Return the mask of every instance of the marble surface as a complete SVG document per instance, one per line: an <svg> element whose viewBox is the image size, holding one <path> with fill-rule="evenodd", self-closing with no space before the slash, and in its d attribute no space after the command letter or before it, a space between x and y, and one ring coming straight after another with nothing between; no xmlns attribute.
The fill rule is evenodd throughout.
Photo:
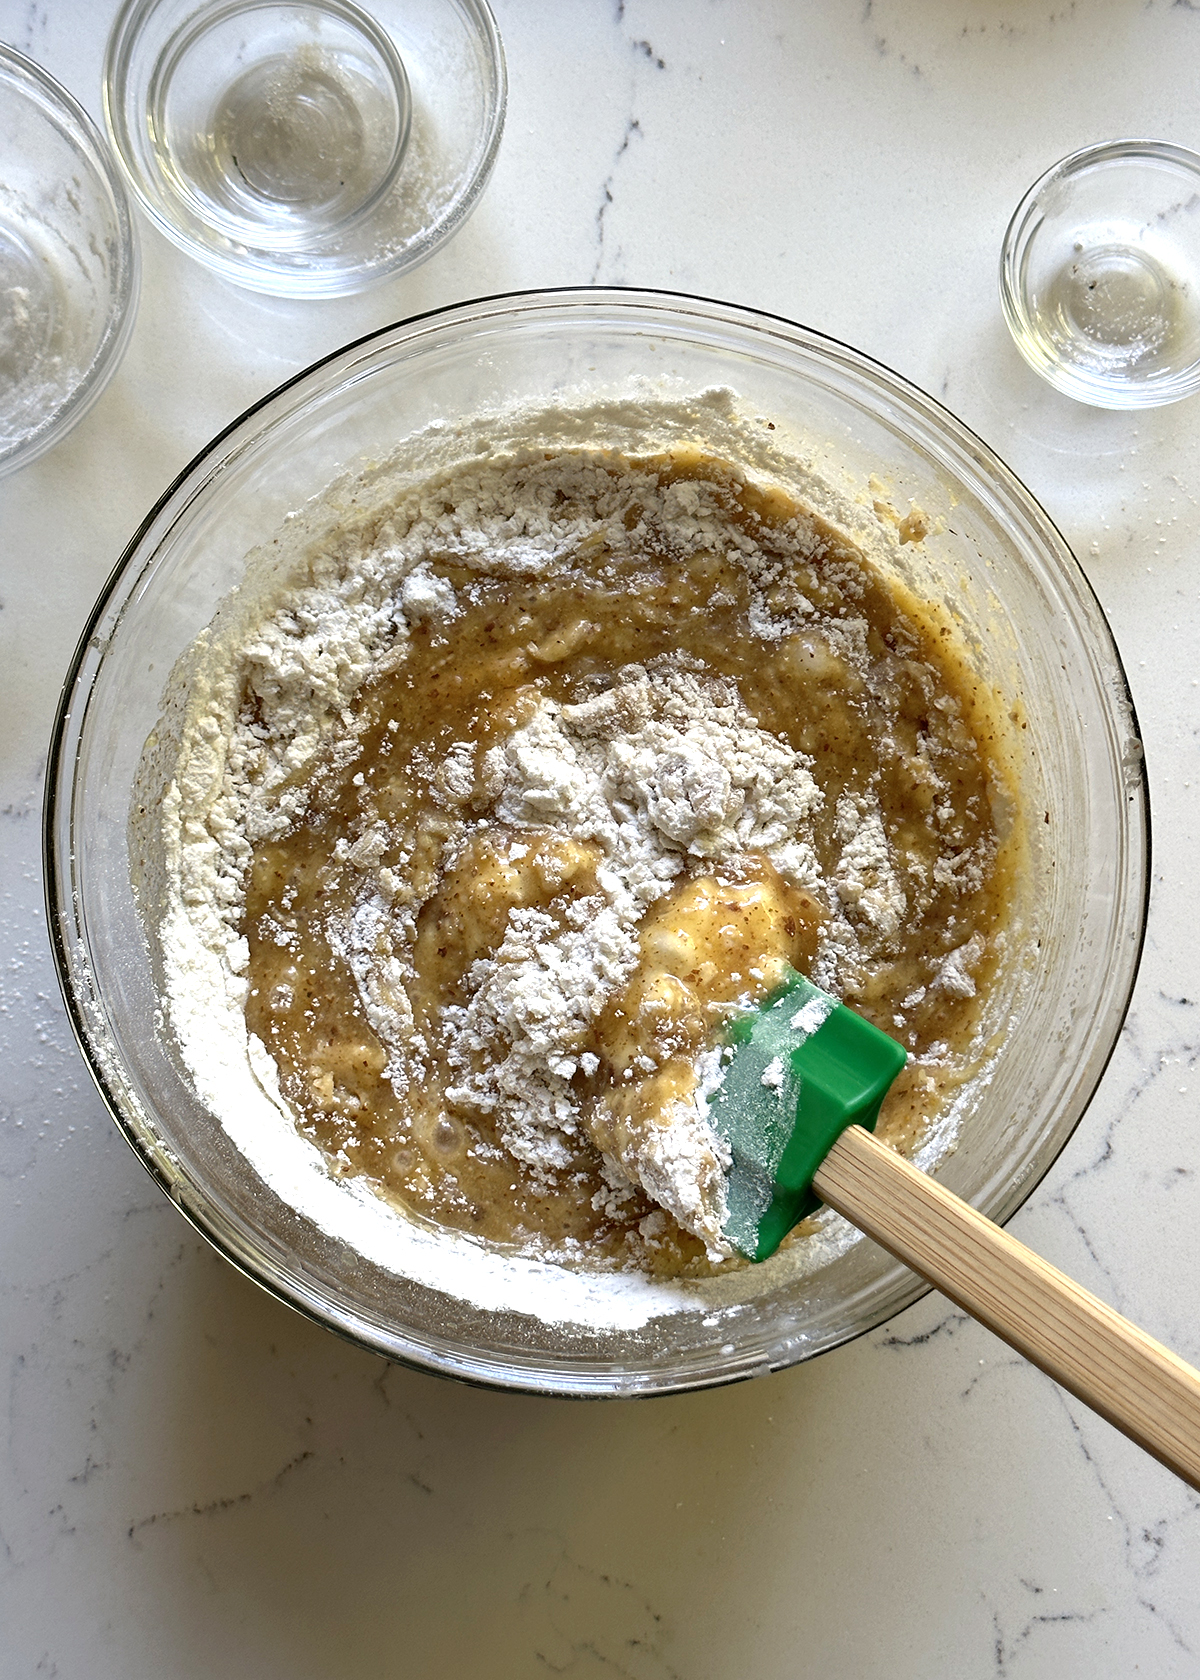
<svg viewBox="0 0 1200 1680"><path fill-rule="evenodd" d="M1008 342L995 295L998 247L1011 207L1041 169L1082 143L1129 133L1200 141L1200 8L1184 0L689 0L495 0L512 78L508 125L494 179L465 230L419 271L360 298L305 305L258 298L212 279L145 224L141 313L126 361L94 411L56 451L0 485L0 1307L0 1675L5 1680L391 1680L395 1676L676 1680L820 1674L831 1680L1036 1680L1200 1674L1200 1498L935 1294L862 1340L806 1367L724 1391L654 1402L584 1405L471 1391L385 1364L297 1318L215 1256L156 1189L108 1119L69 1033L46 944L38 818L46 743L60 681L89 606L142 514L189 456L244 406L318 355L373 327L453 300L523 286L613 281L688 290L775 310L861 347L939 396L1008 460L1061 525L1110 615L1143 721L1157 827L1148 945L1132 1013L1105 1082L1066 1153L1013 1223L1014 1232L1193 1361L1200 1361L1200 940L1195 936L1200 535L1195 487L1200 401L1132 417L1078 408L1037 381ZM34 55L98 115L100 66L113 0L0 0L0 37Z"/></svg>

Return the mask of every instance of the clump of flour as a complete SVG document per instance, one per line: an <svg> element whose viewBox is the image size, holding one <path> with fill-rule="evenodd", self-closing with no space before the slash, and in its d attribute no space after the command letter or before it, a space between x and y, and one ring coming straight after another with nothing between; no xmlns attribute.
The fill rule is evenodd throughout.
<svg viewBox="0 0 1200 1680"><path fill-rule="evenodd" d="M806 760L752 719L731 682L665 660L653 672L628 664L610 688L576 705L543 700L531 719L486 753L480 782L499 822L511 831L553 829L599 850L598 892L573 901L563 922L543 910L515 909L500 947L468 972L469 1003L444 1012L455 1084L446 1091L450 1101L497 1117L505 1146L516 1158L547 1174L567 1167L579 1133L578 1102L571 1088L592 1022L633 971L638 958L638 929L646 910L695 859L716 866L754 850L814 887L820 876L810 844L796 837L823 799ZM636 1180L686 1228L703 1238L714 1255L729 1251L720 1235L725 1216L723 1174L715 1168L728 1158L700 1103L679 1104L670 1124L654 1129L636 1163ZM358 923L370 944L355 951L364 969L378 943L378 924L370 917ZM630 1162L605 1159L612 1191L628 1187ZM377 1032L396 1043L386 1012L368 995Z"/></svg>

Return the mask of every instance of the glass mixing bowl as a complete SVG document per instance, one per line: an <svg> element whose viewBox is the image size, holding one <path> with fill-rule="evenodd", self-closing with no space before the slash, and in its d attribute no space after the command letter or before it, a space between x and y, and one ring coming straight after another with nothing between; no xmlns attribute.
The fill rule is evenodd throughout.
<svg viewBox="0 0 1200 1680"><path fill-rule="evenodd" d="M951 1188L1000 1221L1026 1198L1064 1145L1098 1083L1123 1021L1140 953L1148 875L1148 805L1137 728L1118 655L1098 603L1060 535L1021 484L965 427L924 395L863 355L785 321L719 303L643 292L587 289L476 301L390 327L336 353L255 406L205 449L144 520L96 606L65 686L48 768L47 875L51 927L65 996L84 1054L118 1124L173 1201L221 1251L280 1298L385 1357L496 1386L572 1395L672 1392L727 1382L801 1361L880 1323L925 1290L915 1276L825 1213L824 1234L801 1264L784 1256L734 1275L718 1303L686 1283L674 1287L671 1310L606 1328L497 1297L481 1306L475 1288L459 1288L464 1247L429 1237L434 1271L405 1276L355 1244L353 1227L314 1221L252 1166L193 1092L160 1011L153 957L131 893L128 825L133 778L173 664L241 575L244 555L339 474L411 449L415 472L427 437L450 438L476 418L522 403L568 411L606 402L610 410L724 387L769 430L783 462L800 459L830 487L851 534L878 518L875 503L920 504L931 534L899 550L910 584L954 613L979 676L1005 696L1016 736L1031 845L1029 881L998 1000L1004 1040L989 1074L964 1095L953 1146L934 1135L916 1157Z"/></svg>

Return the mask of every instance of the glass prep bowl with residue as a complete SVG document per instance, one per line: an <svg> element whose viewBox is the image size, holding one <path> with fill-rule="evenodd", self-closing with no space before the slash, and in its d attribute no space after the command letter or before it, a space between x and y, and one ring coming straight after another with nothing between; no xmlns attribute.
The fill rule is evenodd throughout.
<svg viewBox="0 0 1200 1680"><path fill-rule="evenodd" d="M78 102L34 61L0 43L0 476L16 470L48 451L87 414L119 366L132 332L137 306L140 266L138 244L127 194L106 142Z"/></svg>

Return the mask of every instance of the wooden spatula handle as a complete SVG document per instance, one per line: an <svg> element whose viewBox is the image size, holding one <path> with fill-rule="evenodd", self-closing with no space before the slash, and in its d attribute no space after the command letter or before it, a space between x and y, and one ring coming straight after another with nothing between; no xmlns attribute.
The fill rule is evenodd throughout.
<svg viewBox="0 0 1200 1680"><path fill-rule="evenodd" d="M827 1156L813 1183L823 1200L1189 1483L1200 1490L1200 1373L858 1126L847 1128Z"/></svg>

